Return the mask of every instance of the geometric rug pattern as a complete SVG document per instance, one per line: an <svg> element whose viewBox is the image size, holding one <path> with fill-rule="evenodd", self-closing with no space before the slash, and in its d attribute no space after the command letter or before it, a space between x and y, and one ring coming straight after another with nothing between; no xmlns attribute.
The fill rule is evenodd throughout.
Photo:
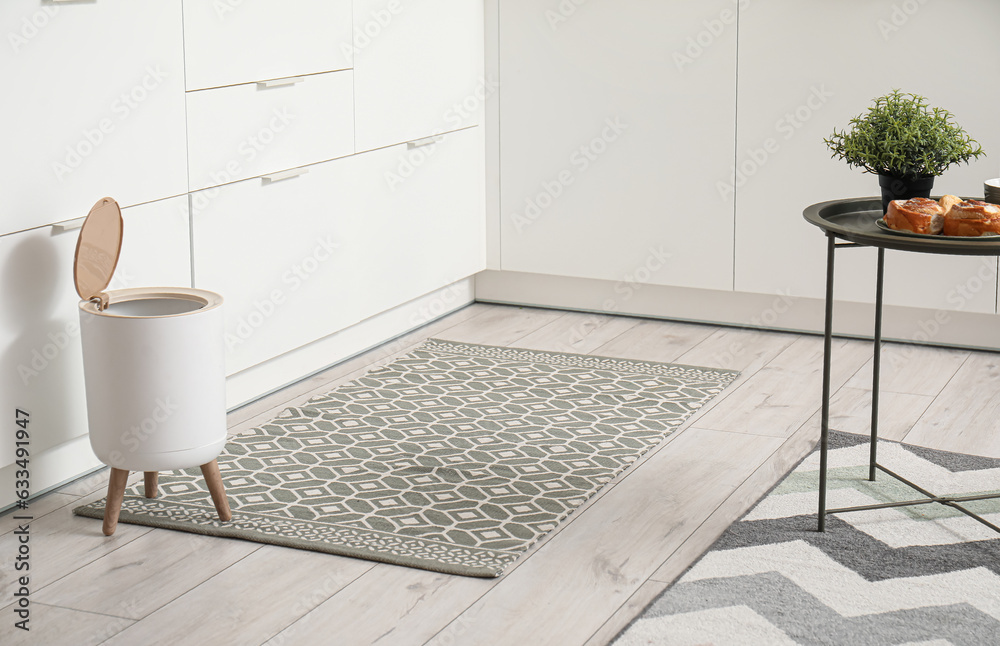
<svg viewBox="0 0 1000 646"><path fill-rule="evenodd" d="M217 461L234 514L231 522L219 522L199 468L160 474L160 497L144 499L141 483L127 490L120 521L327 552L455 574L494 577L644 453L664 439L738 376L738 372L658 363L430 340L405 356L354 381L283 412L273 421L231 438ZM101 518L103 499L75 510L80 515Z"/></svg>
<svg viewBox="0 0 1000 646"><path fill-rule="evenodd" d="M828 517L824 534L816 529L819 454L815 451L740 521L731 526L694 566L646 609L614 642L615 646L722 644L871 644L976 645L1000 643L1000 535L957 510L938 504L844 513ZM879 463L938 495L990 493L1000 490L1000 461L879 441ZM833 508L921 498L919 494L880 472L875 483L868 481L868 437L830 431L828 507ZM1000 523L1000 499L965 504L994 524Z"/></svg>

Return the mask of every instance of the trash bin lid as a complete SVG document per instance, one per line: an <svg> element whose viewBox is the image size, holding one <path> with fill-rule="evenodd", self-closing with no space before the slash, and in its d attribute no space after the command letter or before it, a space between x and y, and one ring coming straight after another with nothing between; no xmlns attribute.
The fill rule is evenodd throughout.
<svg viewBox="0 0 1000 646"><path fill-rule="evenodd" d="M106 307L107 297L103 293L111 281L119 258L123 233L123 222L119 205L113 198L105 197L98 201L91 209L82 226L77 243L74 265L74 278L77 292L83 300L102 299L102 308Z"/></svg>

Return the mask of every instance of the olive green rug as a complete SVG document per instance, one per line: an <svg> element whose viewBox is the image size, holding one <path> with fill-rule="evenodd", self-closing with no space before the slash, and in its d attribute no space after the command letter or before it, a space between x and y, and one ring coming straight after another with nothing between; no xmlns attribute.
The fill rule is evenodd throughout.
<svg viewBox="0 0 1000 646"><path fill-rule="evenodd" d="M146 500L140 484L128 489L119 521L331 553L461 575L494 577L649 449L661 442L738 376L737 372L649 362L429 340L404 357L298 407L288 408L271 422L231 438L218 461L234 516L230 523L219 522L199 469L160 474L160 497ZM102 518L104 499L75 509L78 515Z"/></svg>

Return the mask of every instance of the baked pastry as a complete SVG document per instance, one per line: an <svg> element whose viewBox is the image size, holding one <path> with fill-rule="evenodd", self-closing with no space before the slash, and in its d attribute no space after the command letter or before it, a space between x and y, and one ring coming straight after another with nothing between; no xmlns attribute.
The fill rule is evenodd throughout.
<svg viewBox="0 0 1000 646"><path fill-rule="evenodd" d="M944 235L951 236L975 237L985 235L1000 235L1000 206L979 200L966 200L953 204L949 210L944 221Z"/></svg>
<svg viewBox="0 0 1000 646"><path fill-rule="evenodd" d="M939 201L943 211L944 216L947 217L948 213L954 205L963 202L962 198L954 195L944 195Z"/></svg>
<svg viewBox="0 0 1000 646"><path fill-rule="evenodd" d="M917 197L906 200L894 200L889 203L887 211L884 217L885 224L890 228L896 230L904 230L924 234L940 234L944 226L943 209L937 201L927 198Z"/></svg>

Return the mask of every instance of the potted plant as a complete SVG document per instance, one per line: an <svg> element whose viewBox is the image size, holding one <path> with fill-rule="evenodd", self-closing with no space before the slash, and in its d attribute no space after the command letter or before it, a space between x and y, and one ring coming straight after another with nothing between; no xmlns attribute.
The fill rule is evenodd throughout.
<svg viewBox="0 0 1000 646"><path fill-rule="evenodd" d="M850 120L850 131L839 132L835 129L831 137L824 140L833 153L832 157L845 160L849 165L863 168L867 172L878 174L884 214L891 200L915 197L929 197L935 176L942 174L949 166L984 155L983 149L953 119L953 115L945 109L929 107L926 97L897 90L889 94L875 99L866 114L859 115Z"/></svg>

